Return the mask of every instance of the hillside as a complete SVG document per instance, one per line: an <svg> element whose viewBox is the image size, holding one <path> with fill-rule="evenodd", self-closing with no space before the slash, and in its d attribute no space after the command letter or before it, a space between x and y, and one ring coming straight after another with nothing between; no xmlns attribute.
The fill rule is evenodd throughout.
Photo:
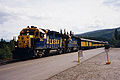
<svg viewBox="0 0 120 80"><path fill-rule="evenodd" d="M108 40L112 40L113 35L114 31L116 28L115 28L111 29L106 29L94 31L89 32L81 34L76 34L76 36L84 37L87 38L85 37L92 38L97 38L95 39L100 38ZM118 31L120 31L120 28L118 28L117 27Z"/></svg>

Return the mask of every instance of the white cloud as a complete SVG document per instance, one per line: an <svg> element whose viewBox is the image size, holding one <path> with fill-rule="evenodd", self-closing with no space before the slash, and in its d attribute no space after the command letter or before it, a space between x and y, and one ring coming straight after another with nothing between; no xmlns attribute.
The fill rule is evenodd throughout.
<svg viewBox="0 0 120 80"><path fill-rule="evenodd" d="M110 4L112 4L113 0L11 0L13 1L7 0L0 0L0 11L4 12L4 17L0 19L0 21L2 21L0 25L0 32L6 31L4 32L8 33L12 33L12 34L5 38L7 39L11 39L13 35L18 35L21 29L29 25L34 25L42 28L56 30L58 31L65 28L69 31L71 30L75 32L76 33L81 33L96 30L100 29L111 28L116 27L120 25L119 22L120 21L119 6L112 5L112 8ZM114 0L115 4L119 3L118 0ZM3 35L5 34L0 34L0 39ZM5 14L9 14L10 15L5 15Z"/></svg>

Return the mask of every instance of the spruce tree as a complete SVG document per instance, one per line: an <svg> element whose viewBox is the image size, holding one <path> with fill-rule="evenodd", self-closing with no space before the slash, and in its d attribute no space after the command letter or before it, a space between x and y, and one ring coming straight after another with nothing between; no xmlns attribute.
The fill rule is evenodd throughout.
<svg viewBox="0 0 120 80"><path fill-rule="evenodd" d="M117 29L115 29L114 36L115 39L118 40L118 33Z"/></svg>

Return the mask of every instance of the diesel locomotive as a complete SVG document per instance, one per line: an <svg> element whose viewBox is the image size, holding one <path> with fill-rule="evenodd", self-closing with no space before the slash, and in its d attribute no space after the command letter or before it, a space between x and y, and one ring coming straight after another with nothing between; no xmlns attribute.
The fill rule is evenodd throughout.
<svg viewBox="0 0 120 80"><path fill-rule="evenodd" d="M106 44L105 42L92 40L80 38L73 35L71 31L70 30L70 34L66 33L66 32L65 30L63 34L61 29L60 33L55 31L51 31L47 29L43 29L32 26L31 27L27 26L29 27L25 28L21 31L19 36L18 37L17 47L15 48L15 52L13 54L13 58L16 59L20 59L36 57L40 57L46 55L48 55L50 51L51 50L55 50L57 51L57 55L58 54L74 51L77 51L81 49L85 49L94 48L102 47Z"/></svg>

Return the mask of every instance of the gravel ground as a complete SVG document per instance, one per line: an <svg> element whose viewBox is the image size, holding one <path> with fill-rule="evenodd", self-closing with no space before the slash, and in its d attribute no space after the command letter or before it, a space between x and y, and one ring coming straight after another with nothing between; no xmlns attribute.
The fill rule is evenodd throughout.
<svg viewBox="0 0 120 80"><path fill-rule="evenodd" d="M120 48L116 49L118 48L114 48L110 50L109 55L111 63L112 64L107 65L105 64L106 62L106 56L104 52L93 57L85 61L78 64L78 65L68 69L56 75L55 75L48 79L49 80L120 80Z"/></svg>

